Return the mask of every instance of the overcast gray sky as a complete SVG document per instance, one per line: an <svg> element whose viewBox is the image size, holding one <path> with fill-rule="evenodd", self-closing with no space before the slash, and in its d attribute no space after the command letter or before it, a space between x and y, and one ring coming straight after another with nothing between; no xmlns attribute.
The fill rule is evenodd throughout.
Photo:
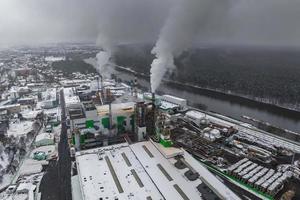
<svg viewBox="0 0 300 200"><path fill-rule="evenodd" d="M13 44L24 44L52 42L75 41L79 42L84 41L96 42L98 35L103 35L116 43L137 42L155 42L172 6L180 0L0 0L0 45ZM220 0L213 12L206 16L205 23L201 23L200 31L197 37L197 42L202 42L240 44L300 45L300 0Z"/></svg>

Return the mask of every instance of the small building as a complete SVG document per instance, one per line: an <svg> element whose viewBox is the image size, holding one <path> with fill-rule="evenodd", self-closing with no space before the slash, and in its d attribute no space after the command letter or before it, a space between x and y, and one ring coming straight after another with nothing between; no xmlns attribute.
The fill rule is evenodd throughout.
<svg viewBox="0 0 300 200"><path fill-rule="evenodd" d="M52 133L53 129L52 125L50 124L48 124L45 128L45 132L50 133Z"/></svg>
<svg viewBox="0 0 300 200"><path fill-rule="evenodd" d="M164 101L174 104L178 105L181 108L183 108L187 106L187 100L182 98L177 97L169 95L163 95L161 98L162 101Z"/></svg>
<svg viewBox="0 0 300 200"><path fill-rule="evenodd" d="M30 110L26 110L21 112L23 118L29 120L33 120L38 118L42 116L43 114L43 110L32 110L34 111Z"/></svg>
<svg viewBox="0 0 300 200"><path fill-rule="evenodd" d="M49 133L42 133L38 135L37 136L35 140L35 146L43 146L50 145L54 144L54 138L53 134Z"/></svg>
<svg viewBox="0 0 300 200"><path fill-rule="evenodd" d="M42 102L41 106L46 109L53 108L57 106L58 105L58 101L57 92L56 88L50 88L48 89L44 92L42 94Z"/></svg>
<svg viewBox="0 0 300 200"><path fill-rule="evenodd" d="M186 115L186 118L198 125L199 125L203 122L202 121L206 119L205 117L205 113L199 112L200 111L191 110L187 112L186 111L185 117Z"/></svg>
<svg viewBox="0 0 300 200"><path fill-rule="evenodd" d="M12 136L17 137L27 136L27 134L35 132L34 131L33 126L34 122L32 121L21 121L18 119L17 119L13 121L11 120L9 124L9 129L7 131L7 135L8 137Z"/></svg>
<svg viewBox="0 0 300 200"><path fill-rule="evenodd" d="M79 85L85 84L89 85L91 81L90 80L74 79L72 80L64 80L60 81L60 84L65 87L72 87L81 86Z"/></svg>
<svg viewBox="0 0 300 200"><path fill-rule="evenodd" d="M36 186L31 183L20 183L16 190L17 194L29 194L30 191L34 191L36 187Z"/></svg>
<svg viewBox="0 0 300 200"><path fill-rule="evenodd" d="M68 107L71 105L75 105L73 104L77 105L80 104L80 99L78 95L77 97L76 91L77 90L73 87L69 88L65 88L63 89L65 102L67 108Z"/></svg>
<svg viewBox="0 0 300 200"><path fill-rule="evenodd" d="M25 98L21 98L17 100L17 104L18 103L22 105L33 105L35 102L35 98L29 97L23 97Z"/></svg>
<svg viewBox="0 0 300 200"><path fill-rule="evenodd" d="M11 104L13 105L8 105L0 106L0 111L2 111L6 110L7 112L7 114L12 114L19 113L21 110L21 105L19 104Z"/></svg>

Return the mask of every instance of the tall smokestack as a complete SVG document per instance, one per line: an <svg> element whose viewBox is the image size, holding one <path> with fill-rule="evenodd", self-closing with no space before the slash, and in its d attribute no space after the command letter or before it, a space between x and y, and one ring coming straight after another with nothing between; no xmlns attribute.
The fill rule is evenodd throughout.
<svg viewBox="0 0 300 200"><path fill-rule="evenodd" d="M109 106L109 130L111 135L112 131L111 133L112 130L113 124L112 114L113 116L112 109L112 102L113 100L111 92L109 88L107 90L107 99Z"/></svg>
<svg viewBox="0 0 300 200"><path fill-rule="evenodd" d="M167 71L175 68L174 61L174 57L179 55L185 50L190 47L194 40L194 39L202 25L205 21L212 8L217 4L216 0L181 0L172 8L170 13L160 33L159 38L155 46L152 50L152 54L156 56L151 65L151 91L155 92L161 81L164 75Z"/></svg>
<svg viewBox="0 0 300 200"><path fill-rule="evenodd" d="M155 94L156 93L152 92L152 100L151 98L154 109L156 107L155 102Z"/></svg>
<svg viewBox="0 0 300 200"><path fill-rule="evenodd" d="M136 99L137 97L137 77L135 74L134 81L134 88L133 95Z"/></svg>
<svg viewBox="0 0 300 200"><path fill-rule="evenodd" d="M101 91L100 90L100 81L99 83L100 79L99 81L99 76L96 77L97 81L97 92Z"/></svg>

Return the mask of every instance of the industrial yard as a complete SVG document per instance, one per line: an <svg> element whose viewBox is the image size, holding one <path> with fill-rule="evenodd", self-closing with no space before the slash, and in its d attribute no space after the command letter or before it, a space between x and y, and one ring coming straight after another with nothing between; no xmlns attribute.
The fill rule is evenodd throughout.
<svg viewBox="0 0 300 200"><path fill-rule="evenodd" d="M19 62L25 63L26 67L18 68L17 61L7 62L10 68L1 68L2 91L0 111L1 117L1 157L1 198L12 199L72 199L76 200L101 199L186 199L296 199L300 197L297 187L300 183L300 144L259 129L253 125L216 113L197 109L189 105L189 100L168 94L155 94L141 88L137 77L131 80L121 81L116 77L103 76L97 73L78 73L66 74L51 67L52 60L65 59L64 57L50 57L32 56L37 60L33 67L28 67L31 59L19 52Z"/></svg>

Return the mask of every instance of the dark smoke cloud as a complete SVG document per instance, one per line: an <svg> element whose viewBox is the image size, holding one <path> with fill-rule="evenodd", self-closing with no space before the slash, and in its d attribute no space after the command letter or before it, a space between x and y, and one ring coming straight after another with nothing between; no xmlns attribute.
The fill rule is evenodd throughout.
<svg viewBox="0 0 300 200"><path fill-rule="evenodd" d="M147 42L155 43L163 25L173 4L181 0L70 0L0 0L0 44L20 44L24 43L31 44L49 42L76 41L76 42L85 41L96 42L99 34L101 38L109 36L108 41L114 43ZM300 45L300 0L218 0L212 13L205 20L195 40L202 42L232 44L289 45Z"/></svg>
<svg viewBox="0 0 300 200"><path fill-rule="evenodd" d="M0 44L38 43L49 42L76 41L88 41L95 42L99 34L113 38L115 43L120 42L150 41L154 40L164 19L170 3L168 0L121 0L53 0L49 1L37 0L0 0Z"/></svg>

